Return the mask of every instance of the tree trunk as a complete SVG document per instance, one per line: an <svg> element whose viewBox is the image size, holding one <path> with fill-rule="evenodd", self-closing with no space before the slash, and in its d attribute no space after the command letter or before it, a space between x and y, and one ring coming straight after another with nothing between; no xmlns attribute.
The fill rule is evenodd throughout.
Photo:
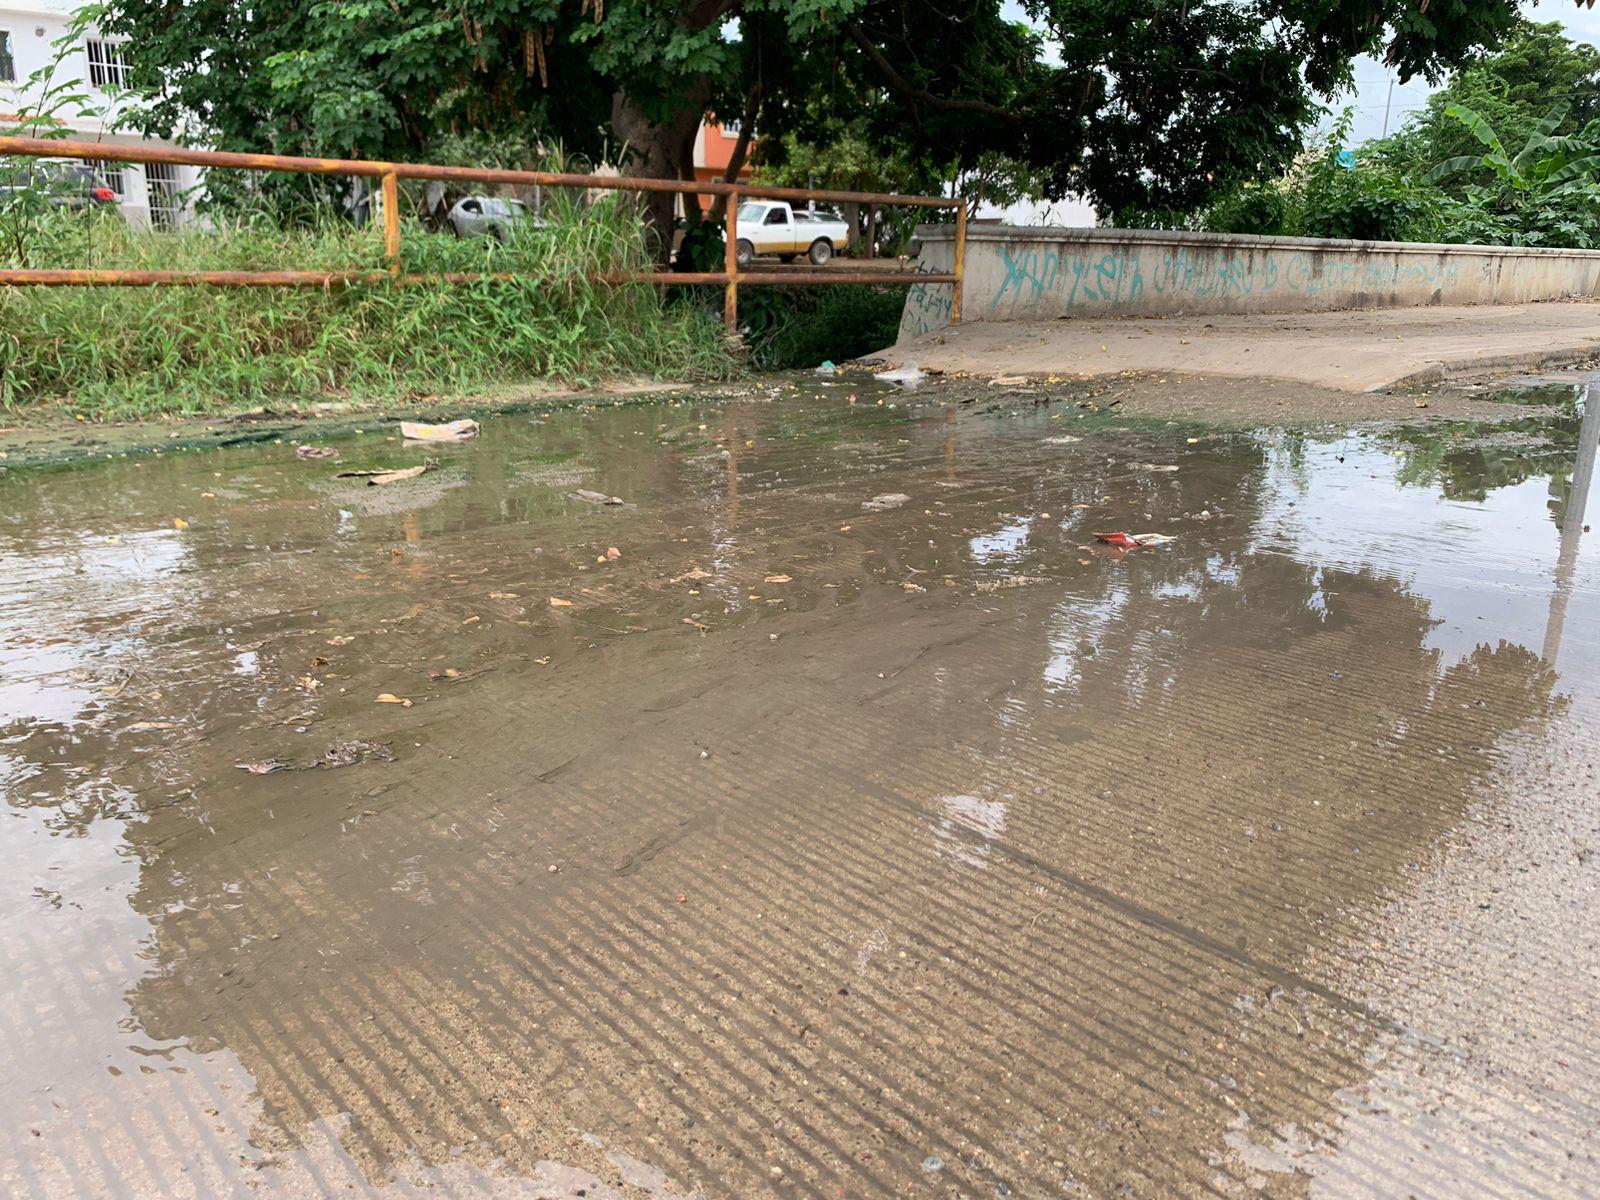
<svg viewBox="0 0 1600 1200"><path fill-rule="evenodd" d="M667 122L652 121L620 91L613 96L611 127L629 155L622 172L627 176L679 180L693 179L693 147L709 87L702 82L687 90L683 104ZM679 195L670 191L643 192L650 250L657 265L663 269L670 263ZM684 203L695 203L697 198L686 195Z"/></svg>
<svg viewBox="0 0 1600 1200"><path fill-rule="evenodd" d="M747 159L754 135L756 121L759 115L762 89L759 83L749 94L743 111L740 132L730 156L729 162L722 178L723 182L732 183L737 182ZM713 222L722 223L725 217L728 197L719 195L714 200L708 215Z"/></svg>
<svg viewBox="0 0 1600 1200"><path fill-rule="evenodd" d="M851 253L860 243L860 204L852 202L845 202L841 204L842 212L847 228L847 241L845 249L846 254Z"/></svg>

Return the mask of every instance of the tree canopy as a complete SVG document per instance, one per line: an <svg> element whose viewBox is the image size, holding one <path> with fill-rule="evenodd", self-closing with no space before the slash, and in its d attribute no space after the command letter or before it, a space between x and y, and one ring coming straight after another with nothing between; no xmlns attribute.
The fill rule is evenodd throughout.
<svg viewBox="0 0 1600 1200"><path fill-rule="evenodd" d="M1048 193L1084 193L1104 210L1197 204L1245 179L1272 176L1293 158L1322 97L1348 83L1353 55L1383 53L1401 74L1433 77L1497 44L1517 23L1516 0L1022 0L1032 25L1006 19L999 0L326 0L105 0L90 12L104 31L127 35L131 81L147 98L134 119L145 128L226 148L383 157L419 156L462 131L532 130L580 153L622 155L630 172L687 178L695 130L705 113L752 114L771 145L815 145L846 125L875 153L928 184L1003 156L1022 164Z"/></svg>

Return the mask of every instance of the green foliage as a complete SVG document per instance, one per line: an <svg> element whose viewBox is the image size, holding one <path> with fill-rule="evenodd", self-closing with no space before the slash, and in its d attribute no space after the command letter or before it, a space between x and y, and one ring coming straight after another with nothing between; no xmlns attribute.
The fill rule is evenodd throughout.
<svg viewBox="0 0 1600 1200"><path fill-rule="evenodd" d="M905 299L905 287L865 285L839 285L813 288L748 287L740 289L740 323L745 327L752 365L765 370L810 369L827 360L839 362L884 350L896 341Z"/></svg>
<svg viewBox="0 0 1600 1200"><path fill-rule="evenodd" d="M1454 176L1489 170L1497 179L1495 200L1504 205L1512 205L1532 195L1547 192L1592 175L1598 162L1594 137L1600 128L1574 136L1555 137L1554 132L1565 119L1569 107L1564 101L1552 108L1530 133L1524 144L1514 155L1507 150L1499 134L1480 115L1462 105L1452 104L1447 110L1450 116L1460 121L1485 148L1483 153L1454 157L1436 165L1425 178L1425 182L1436 183Z"/></svg>
<svg viewBox="0 0 1600 1200"><path fill-rule="evenodd" d="M875 157L901 155L918 180L969 178L989 187L1087 195L1105 212L1201 206L1247 181L1273 177L1291 163L1320 96L1348 83L1352 56L1383 50L1402 76L1429 74L1501 38L1516 22L1515 0L1184 0L1022 0L1047 37L1010 18L1001 0L482 0L255 0L247 6L232 0L101 0L89 12L104 31L126 37L133 82L145 97L135 120L153 133L182 132L222 148L391 157L425 154L444 134L508 129L558 137L580 154L596 154L607 135L641 173L682 178L695 124L705 112L759 112L763 136L826 146L836 122L853 123ZM658 224L671 209L653 205Z"/></svg>
<svg viewBox="0 0 1600 1200"><path fill-rule="evenodd" d="M1453 211L1457 233L1472 241L1493 241L1505 244L1592 247L1600 243L1600 186L1595 179L1600 166L1600 121L1593 122L1579 135L1556 135L1569 113L1566 101L1556 104L1534 127L1519 149L1511 153L1500 134L1480 115L1459 104L1451 104L1446 112L1464 126L1484 149L1480 154L1458 156L1435 165L1425 181L1436 183L1460 176L1488 177L1488 183L1469 182Z"/></svg>
<svg viewBox="0 0 1600 1200"><path fill-rule="evenodd" d="M62 117L70 114L90 119L104 111L82 90L82 82L74 77L69 65L78 52L82 28L82 20L75 20L64 35L52 42L52 60L29 76L19 90L35 98L18 106L3 128L10 135L59 140L70 137L73 130ZM53 219L56 211L54 185L36 158L0 156L0 249L18 266L29 266L27 249L42 227Z"/></svg>
<svg viewBox="0 0 1600 1200"><path fill-rule="evenodd" d="M1351 115L1347 111L1336 123L1321 146L1305 155L1282 179L1266 185L1246 184L1189 220L1190 226L1222 233L1246 233L1361 240L1432 241L1443 238L1446 198L1431 187L1423 186L1379 160L1358 155L1352 163L1340 155L1347 136Z"/></svg>
<svg viewBox="0 0 1600 1200"><path fill-rule="evenodd" d="M1286 235L1300 232L1296 225L1298 210L1291 197L1278 187L1245 184L1219 201L1203 214L1202 224L1206 231L1261 235Z"/></svg>
<svg viewBox="0 0 1600 1200"><path fill-rule="evenodd" d="M646 263L636 215L623 205L603 203L545 229L528 228L503 246L491 240L461 240L408 226L403 244L406 270L493 272L513 276L469 285L399 285L384 281L341 289L85 288L0 288L0 399L8 406L57 402L96 416L202 411L337 396L364 399L472 391L491 384L533 380L586 381L622 375L716 377L730 370L716 322L692 306L664 306L649 286L600 287L587 281L600 272L640 269ZM381 270L381 236L334 223L286 228L259 217L208 232L176 234L129 230L116 219L61 218L50 224L28 249L34 265L175 270L301 268L316 270Z"/></svg>
<svg viewBox="0 0 1600 1200"><path fill-rule="evenodd" d="M1352 163L1341 159L1341 149L1348 136L1351 113L1347 111L1334 125L1323 146L1299 175L1295 207L1299 217L1296 232L1303 236L1363 240L1402 241L1434 241L1441 236L1440 199L1432 189L1419 186L1411 178L1371 159L1359 157Z"/></svg>
<svg viewBox="0 0 1600 1200"><path fill-rule="evenodd" d="M1442 237L1441 198L1430 189L1417 186L1414 181L1373 164L1359 164L1353 169L1342 168L1321 178L1313 178L1304 195L1299 232L1307 237L1386 241L1436 241Z"/></svg>
<svg viewBox="0 0 1600 1200"><path fill-rule="evenodd" d="M1368 144L1364 151L1396 169L1413 171L1454 158L1483 151L1472 131L1449 112L1453 105L1478 113L1507 144L1523 145L1555 103L1569 104L1568 116L1555 131L1557 135L1578 133L1600 115L1600 49L1568 39L1559 23L1519 22L1501 47L1471 56L1397 133ZM1461 196L1461 185L1446 180L1444 189Z"/></svg>

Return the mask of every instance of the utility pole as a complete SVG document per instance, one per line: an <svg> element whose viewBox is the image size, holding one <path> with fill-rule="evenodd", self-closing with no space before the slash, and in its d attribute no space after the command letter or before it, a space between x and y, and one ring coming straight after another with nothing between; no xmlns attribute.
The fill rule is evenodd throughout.
<svg viewBox="0 0 1600 1200"><path fill-rule="evenodd" d="M1391 73L1385 107L1385 114L1383 124L1383 128L1381 136L1386 136L1389 123L1393 92L1395 85L1395 74Z"/></svg>
<svg viewBox="0 0 1600 1200"><path fill-rule="evenodd" d="M1580 536L1587 528L1585 517L1595 471L1597 450L1600 446L1600 384L1591 383L1586 389L1583 418L1578 438L1578 446L1561 522L1558 557L1555 569L1555 587L1550 600L1542 656L1551 668L1557 666L1567 611L1576 572Z"/></svg>

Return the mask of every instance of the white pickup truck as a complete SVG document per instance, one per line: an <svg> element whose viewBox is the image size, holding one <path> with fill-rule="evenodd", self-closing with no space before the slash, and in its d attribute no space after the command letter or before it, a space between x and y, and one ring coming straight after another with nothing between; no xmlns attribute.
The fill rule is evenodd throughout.
<svg viewBox="0 0 1600 1200"><path fill-rule="evenodd" d="M793 261L799 254L806 254L811 263L819 266L828 263L836 250L847 244L848 229L845 222L833 215L793 209L786 201L747 201L738 206L736 251L738 264L742 267L749 265L757 255L777 255L784 262Z"/></svg>

